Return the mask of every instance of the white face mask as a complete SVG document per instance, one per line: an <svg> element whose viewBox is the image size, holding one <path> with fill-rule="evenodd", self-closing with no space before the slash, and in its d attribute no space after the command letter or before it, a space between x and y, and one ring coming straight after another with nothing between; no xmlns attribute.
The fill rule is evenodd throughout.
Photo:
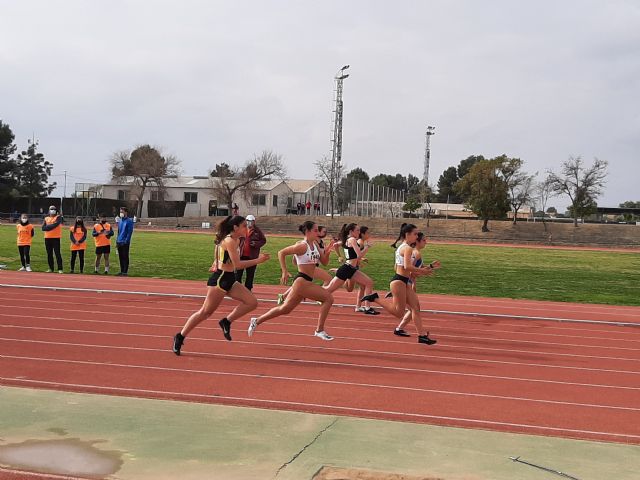
<svg viewBox="0 0 640 480"><path fill-rule="evenodd" d="M120 215L119 213L120 218L124 218L125 216L125 214L121 212Z"/></svg>
<svg viewBox="0 0 640 480"><path fill-rule="evenodd" d="M52 210L49 210L49 214L52 215L54 215L58 212L54 209L50 209Z"/></svg>
<svg viewBox="0 0 640 480"><path fill-rule="evenodd" d="M22 223L26 223L28 222L28 218L26 217L21 217L21 221Z"/></svg>

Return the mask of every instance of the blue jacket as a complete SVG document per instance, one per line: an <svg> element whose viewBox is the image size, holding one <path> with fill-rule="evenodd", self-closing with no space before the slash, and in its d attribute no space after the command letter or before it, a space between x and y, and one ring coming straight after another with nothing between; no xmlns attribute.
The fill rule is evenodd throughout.
<svg viewBox="0 0 640 480"><path fill-rule="evenodd" d="M130 244L134 226L133 221L130 217L120 218L120 220L118 223L118 233L116 241L117 244Z"/></svg>

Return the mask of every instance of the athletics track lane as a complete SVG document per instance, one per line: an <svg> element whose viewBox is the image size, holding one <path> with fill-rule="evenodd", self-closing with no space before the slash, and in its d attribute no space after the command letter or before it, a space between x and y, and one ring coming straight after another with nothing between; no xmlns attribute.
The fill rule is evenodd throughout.
<svg viewBox="0 0 640 480"><path fill-rule="evenodd" d="M199 307L199 299L2 288L3 306L0 315L2 356L1 383L8 385L277 408L520 432L640 444L638 397L639 393L640 331L634 328L605 325L516 320L454 315L426 315L433 336L441 342L429 348L389 334L396 321L388 315L368 317L345 308L333 308L327 328L337 339L326 343L311 336L318 309L312 305L303 305L293 315L276 319L261 326L253 340L246 337L246 319L233 327L234 342L225 342L214 321L206 322L186 340L183 357L176 357L169 351L171 338L189 312ZM230 310L232 303L225 301L217 318ZM260 305L259 313L273 304Z"/></svg>

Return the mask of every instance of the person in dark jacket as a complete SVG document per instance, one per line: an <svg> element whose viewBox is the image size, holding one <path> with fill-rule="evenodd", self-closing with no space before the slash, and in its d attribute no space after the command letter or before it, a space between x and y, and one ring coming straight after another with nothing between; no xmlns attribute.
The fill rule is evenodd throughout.
<svg viewBox="0 0 640 480"><path fill-rule="evenodd" d="M134 226L132 219L128 217L128 209L125 207L121 207L119 216L120 220L118 224L118 233L116 241L117 250L120 264L120 272L115 276L128 276L129 260L129 250Z"/></svg>
<svg viewBox="0 0 640 480"><path fill-rule="evenodd" d="M247 235L241 248L241 260L250 260L258 258L260 254L260 250L266 243L266 239L262 231L257 227L254 215L249 215L246 217L247 229ZM252 290L253 286L254 278L257 265L246 268L246 277L245 286L248 290ZM242 283L242 280L244 269L236 271L236 278L238 282Z"/></svg>

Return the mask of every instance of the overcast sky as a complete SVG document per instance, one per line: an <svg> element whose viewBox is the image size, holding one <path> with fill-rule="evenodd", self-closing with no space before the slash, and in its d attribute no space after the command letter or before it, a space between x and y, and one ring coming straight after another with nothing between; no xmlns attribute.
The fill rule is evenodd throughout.
<svg viewBox="0 0 640 480"><path fill-rule="evenodd" d="M388 1L101 1L0 0L0 118L13 129L20 150L34 134L44 155L55 164L54 179L62 186L64 169L68 172L67 195L75 182L108 180L107 160L113 152L149 142L180 158L185 175L204 175L217 163L241 164L265 148L283 154L291 178L315 178L313 162L329 152L335 72L343 65L351 64L344 86L343 159L348 169L362 167L372 176L379 173L422 175L426 125L437 126L431 141L431 183L435 184L444 169L475 153L490 157L503 154L524 159L526 171L543 173L573 155L581 155L589 165L595 156L610 161L608 183L599 205L614 206L625 200L640 200L638 154L640 150L640 2L636 0L519 2L490 0ZM561 208L569 202L560 199L549 202Z"/></svg>

